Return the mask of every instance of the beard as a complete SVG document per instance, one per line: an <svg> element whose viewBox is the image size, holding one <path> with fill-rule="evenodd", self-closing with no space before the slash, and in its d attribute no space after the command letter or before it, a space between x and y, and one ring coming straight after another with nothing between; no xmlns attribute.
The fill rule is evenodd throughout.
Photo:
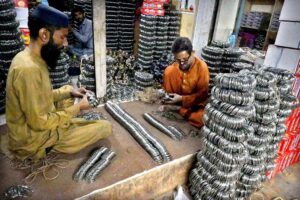
<svg viewBox="0 0 300 200"><path fill-rule="evenodd" d="M53 70L56 68L58 59L60 55L61 51L61 47L60 49L54 42L52 37L47 44L43 46L42 45L41 52L41 56L48 66Z"/></svg>
<svg viewBox="0 0 300 200"><path fill-rule="evenodd" d="M183 71L187 71L190 67L190 64L179 64L179 68Z"/></svg>

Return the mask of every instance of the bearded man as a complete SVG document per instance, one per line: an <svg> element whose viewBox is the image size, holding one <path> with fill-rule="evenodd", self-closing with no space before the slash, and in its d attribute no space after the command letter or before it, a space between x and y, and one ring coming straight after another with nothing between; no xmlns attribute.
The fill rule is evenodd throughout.
<svg viewBox="0 0 300 200"><path fill-rule="evenodd" d="M11 153L17 158L22 160L29 159L36 161L45 156L47 151L52 149L58 152L67 153L74 153L91 144L111 134L112 130L110 123L104 120L92 121L86 121L82 119L73 118L82 110L90 108L85 92L85 88L75 89L70 86L65 86L56 90L52 90L51 82L49 76L48 67L55 68L61 49L67 45L68 25L68 18L65 14L54 8L40 4L32 13L29 17L28 26L29 26L31 43L29 47L15 56L10 67L8 75L6 92L6 118L8 129L8 147ZM83 97L79 103L74 105L74 99L71 97Z"/></svg>
<svg viewBox="0 0 300 200"><path fill-rule="evenodd" d="M203 123L202 118L204 114L204 109L207 99L208 94L209 78L209 71L207 66L205 62L201 60L194 55L191 41L185 37L178 37L174 42L172 48L172 52L174 55L175 59L174 63L166 68L164 72L163 82L163 86L166 92L169 93L169 98L165 103L173 105L171 106L165 106L165 108L171 109L178 108L179 114L189 121L189 123L197 127L202 127Z"/></svg>
<svg viewBox="0 0 300 200"><path fill-rule="evenodd" d="M93 34L92 21L86 18L85 13L82 7L75 7L72 11L72 15L74 18L78 26L78 31L77 31L71 27L70 28L70 29L75 37L78 41L79 43L72 45L69 46L71 53L72 53L80 58L85 55L89 56L93 55Z"/></svg>

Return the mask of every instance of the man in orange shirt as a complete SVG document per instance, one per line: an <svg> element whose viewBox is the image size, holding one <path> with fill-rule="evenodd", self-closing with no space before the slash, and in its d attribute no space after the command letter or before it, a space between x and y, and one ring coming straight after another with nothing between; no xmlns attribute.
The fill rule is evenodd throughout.
<svg viewBox="0 0 300 200"><path fill-rule="evenodd" d="M191 41L187 38L183 37L178 37L174 42L172 48L172 52L175 57L175 62L166 68L164 72L163 82L163 86L166 92L169 93L169 99L164 103L168 104L177 105L179 109L179 114L189 121L189 123L197 127L203 126L202 118L204 113L204 109L207 99L208 95L209 75L209 71L207 66L205 62L196 57L193 53L193 49Z"/></svg>

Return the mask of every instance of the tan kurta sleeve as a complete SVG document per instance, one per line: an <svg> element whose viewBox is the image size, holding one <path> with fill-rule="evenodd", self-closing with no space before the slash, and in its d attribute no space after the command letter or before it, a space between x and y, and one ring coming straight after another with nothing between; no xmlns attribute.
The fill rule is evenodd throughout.
<svg viewBox="0 0 300 200"><path fill-rule="evenodd" d="M53 102L52 95L46 94L52 92L51 89L50 82L46 84L42 77L42 73L40 70L33 68L27 68L15 70L14 75L14 79L13 86L19 98L19 102L22 109L26 116L27 123L31 129L38 131L47 130L51 130L55 129L59 126L67 122L76 114L80 111L79 105L74 105L61 111L55 112Z"/></svg>
<svg viewBox="0 0 300 200"><path fill-rule="evenodd" d="M61 88L55 89L53 91L53 96L54 102L60 101L71 97L71 92L73 88L72 86L68 85L62 87Z"/></svg>

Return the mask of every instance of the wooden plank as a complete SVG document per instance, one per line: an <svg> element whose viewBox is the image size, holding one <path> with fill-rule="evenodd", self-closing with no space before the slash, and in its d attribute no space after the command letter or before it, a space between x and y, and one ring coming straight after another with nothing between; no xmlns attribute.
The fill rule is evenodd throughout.
<svg viewBox="0 0 300 200"><path fill-rule="evenodd" d="M144 172L136 175L127 179L121 181L108 187L95 191L89 194L79 198L76 200L87 200L94 199L92 200L110 199L119 200L144 199L151 199L159 196L165 193L172 191L179 185L183 185L187 183L188 175L190 169L195 159L195 155L192 154L165 164Z"/></svg>
<svg viewBox="0 0 300 200"><path fill-rule="evenodd" d="M105 12L106 14L105 5L105 1L99 1L93 0L93 25L94 47L94 57L95 65L96 89L96 93L97 97L102 97L105 95L106 91L106 24L105 26L106 17Z"/></svg>

